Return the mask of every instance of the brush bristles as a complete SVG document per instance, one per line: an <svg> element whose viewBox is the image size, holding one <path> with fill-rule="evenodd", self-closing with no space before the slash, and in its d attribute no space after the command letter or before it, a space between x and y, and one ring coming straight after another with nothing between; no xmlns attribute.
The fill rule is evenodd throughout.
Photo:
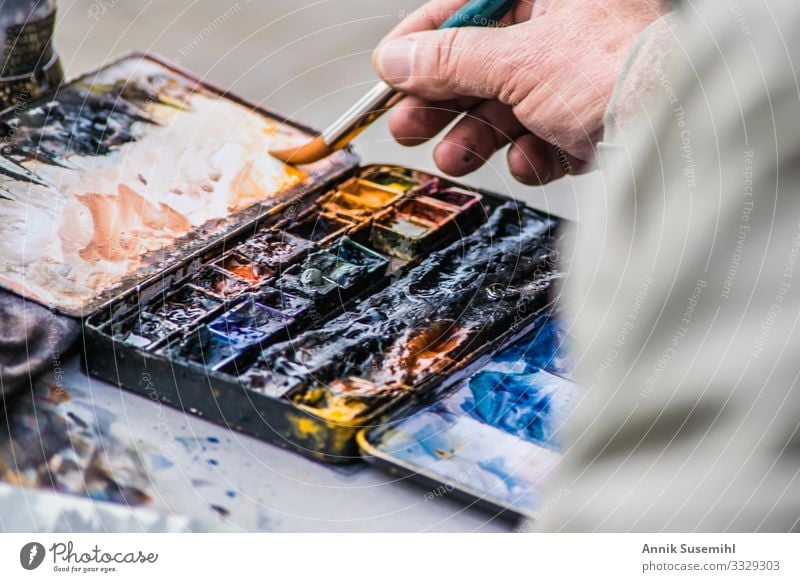
<svg viewBox="0 0 800 582"><path fill-rule="evenodd" d="M313 163L322 159L330 155L333 151L325 142L322 136L318 136L306 144L297 148L277 150L270 150L269 153L277 159L292 165L303 165Z"/></svg>

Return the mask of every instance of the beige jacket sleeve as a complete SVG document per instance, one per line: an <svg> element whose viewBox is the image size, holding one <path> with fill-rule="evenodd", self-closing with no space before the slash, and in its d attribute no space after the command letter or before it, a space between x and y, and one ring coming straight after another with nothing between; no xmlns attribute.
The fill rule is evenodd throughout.
<svg viewBox="0 0 800 582"><path fill-rule="evenodd" d="M680 8L680 36L668 21L647 30L619 85L609 112L607 142L601 146L605 192L598 192L581 211L573 245L564 251L572 260L562 296L577 342L576 359L585 393L568 425L565 460L536 522L539 529L554 531L784 531L800 529L800 114L797 71L793 59L800 55L800 3L790 2L700 0Z"/></svg>

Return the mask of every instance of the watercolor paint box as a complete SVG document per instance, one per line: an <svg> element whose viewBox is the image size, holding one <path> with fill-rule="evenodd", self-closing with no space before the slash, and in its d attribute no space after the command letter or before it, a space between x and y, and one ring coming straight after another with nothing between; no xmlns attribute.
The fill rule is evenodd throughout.
<svg viewBox="0 0 800 582"><path fill-rule="evenodd" d="M501 195L475 189L428 173L392 165L360 166L357 156L346 150L310 166L288 168L266 154L270 147L302 144L315 132L198 80L157 57L134 53L61 87L57 93L30 104L23 113L5 112L0 121L5 142L0 159L0 252L5 268L0 275L1 286L84 322L85 367L91 375L235 429L330 463L362 459L357 433L364 431L362 446L378 450L371 427L392 426L401 417L436 402L475 372L477 366L530 327L550 308L552 287L559 276L554 264L559 221Z"/></svg>

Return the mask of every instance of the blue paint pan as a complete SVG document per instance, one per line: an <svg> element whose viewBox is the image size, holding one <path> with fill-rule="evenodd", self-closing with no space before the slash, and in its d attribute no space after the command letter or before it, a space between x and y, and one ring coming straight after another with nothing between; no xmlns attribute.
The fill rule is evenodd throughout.
<svg viewBox="0 0 800 582"><path fill-rule="evenodd" d="M212 370L219 370L225 367L247 350L259 346L263 346L279 337L284 338L290 326L294 323L294 319L286 314L256 302L251 299L240 304L204 326L200 327L182 341L167 350L173 357L198 364Z"/></svg>

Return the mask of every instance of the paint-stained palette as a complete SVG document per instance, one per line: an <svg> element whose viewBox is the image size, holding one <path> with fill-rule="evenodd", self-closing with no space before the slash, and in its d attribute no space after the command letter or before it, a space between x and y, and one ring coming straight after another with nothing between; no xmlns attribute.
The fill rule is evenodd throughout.
<svg viewBox="0 0 800 582"><path fill-rule="evenodd" d="M267 155L268 148L307 140L311 132L231 98L151 57L131 56L61 87L56 94L32 103L24 111L5 115L0 126L3 141L0 162L0 248L3 266L0 285L70 315L85 316L106 300L159 273L250 218L295 195L302 188L337 175L355 163L344 153L302 169L285 166Z"/></svg>
<svg viewBox="0 0 800 582"><path fill-rule="evenodd" d="M560 457L561 435L578 396L577 386L567 377L570 370L564 333L559 321L548 313L537 319L532 327L510 345L497 352L490 360L458 385L450 395L424 409L363 433L359 438L367 460L421 481L429 486L432 496L458 495L497 511L509 510L518 514L532 514L539 505L542 482L549 477Z"/></svg>
<svg viewBox="0 0 800 582"><path fill-rule="evenodd" d="M482 436L508 451L513 463L532 446L528 424L550 431L524 407L503 413L494 380L505 373L504 389L523 396L532 384L553 402L572 393L556 354L539 363L546 351L541 341L520 355L520 343L505 348L550 307L552 286L559 276L555 263L558 220L506 198L423 172L390 165L361 167L347 151L314 165L294 170L277 163L265 153L280 140L290 145L309 138L309 131L198 82L156 59L134 55L69 84L17 117L9 113L2 119L7 142L0 166L0 253L6 265L0 284L65 313L85 317L86 368L92 375L222 424L324 461L345 462L362 458L355 435L373 426L396 426L372 447L398 450L396 464L413 466L426 447L428 427L454 440ZM462 381L487 393L472 405L459 390L431 410L397 427L397 414L424 408ZM463 455L461 447L439 448L453 470L474 459ZM549 465L557 457L540 434L542 465ZM493 366L475 374L475 365L498 351ZM446 429L458 410L473 411ZM512 503L517 489L496 498ZM448 468L437 476L448 480Z"/></svg>

